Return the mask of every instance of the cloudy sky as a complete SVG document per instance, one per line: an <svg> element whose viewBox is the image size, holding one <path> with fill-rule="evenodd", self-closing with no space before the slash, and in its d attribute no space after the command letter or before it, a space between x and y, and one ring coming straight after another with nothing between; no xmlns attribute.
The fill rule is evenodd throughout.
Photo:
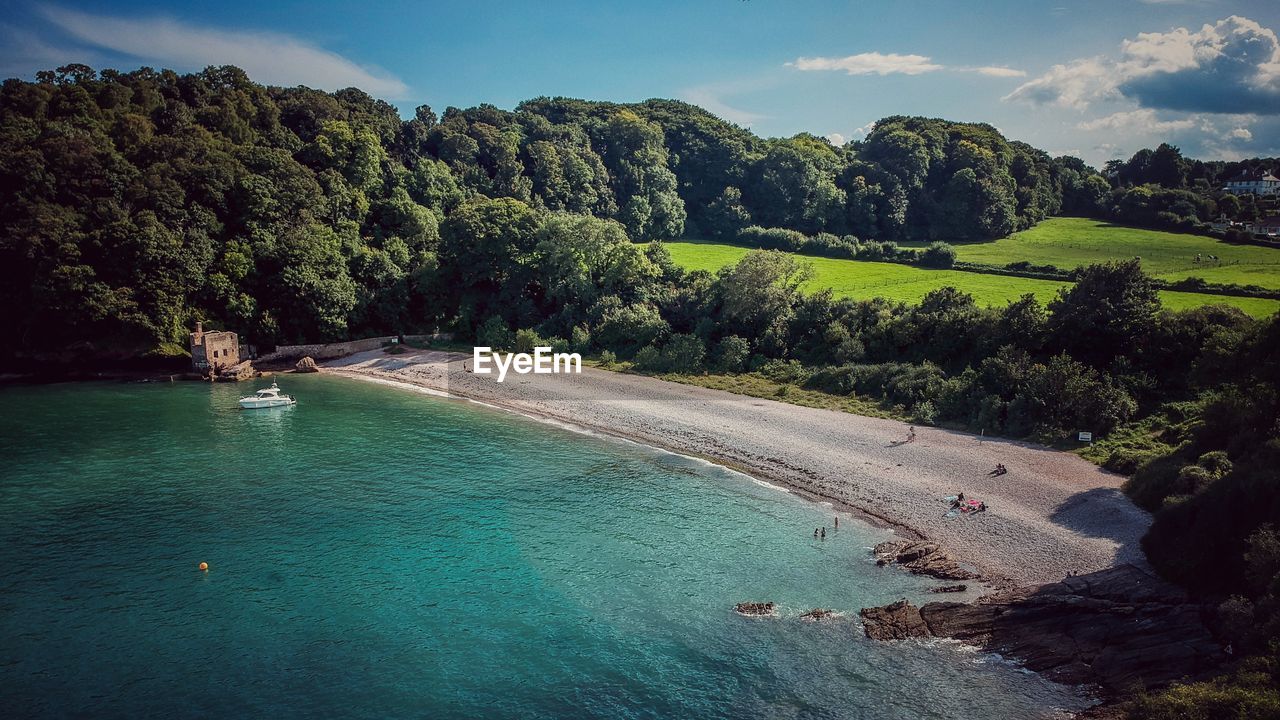
<svg viewBox="0 0 1280 720"><path fill-rule="evenodd" d="M508 108L525 98L548 94L632 102L651 97L681 97L769 137L809 131L840 141L862 137L876 119L893 114L916 114L991 123L1010 135L1057 154L1076 154L1095 164L1168 140L1197 158L1232 158L1280 153L1280 0L987 0L981 3L940 0L697 0L496 2L477 0L430 2L301 3L230 0L199 4L148 1L43 3L12 0L0 22L0 76L32 78L35 71L73 62L128 70L143 65L189 71L213 64L239 64L258 82L334 89L353 85L394 103L408 116L418 104L468 106L485 102Z"/></svg>

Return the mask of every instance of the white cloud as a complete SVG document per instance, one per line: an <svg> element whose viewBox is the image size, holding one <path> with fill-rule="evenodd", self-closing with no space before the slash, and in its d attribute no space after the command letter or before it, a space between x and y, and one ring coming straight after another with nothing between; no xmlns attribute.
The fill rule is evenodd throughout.
<svg viewBox="0 0 1280 720"><path fill-rule="evenodd" d="M841 147L847 143L846 137L839 133L832 132L826 135L826 139L833 145L837 147Z"/></svg>
<svg viewBox="0 0 1280 720"><path fill-rule="evenodd" d="M1227 133L1227 138L1233 140L1251 141L1253 138L1252 132L1246 128L1241 127L1239 128L1234 128Z"/></svg>
<svg viewBox="0 0 1280 720"><path fill-rule="evenodd" d="M941 71L966 72L1001 78L1024 77L1027 72L1003 66L947 66L934 62L931 57L915 54L905 54L870 52L842 57L801 57L785 65L803 71L842 71L850 75L867 75L874 74L883 76L893 74L917 75Z"/></svg>
<svg viewBox="0 0 1280 720"><path fill-rule="evenodd" d="M1163 121L1157 119L1155 111L1150 109L1139 109L1118 112L1091 120L1078 123L1076 127L1081 130L1090 131L1106 130L1111 131L1140 131L1159 134L1179 130L1187 130L1197 126L1197 120L1190 118Z"/></svg>
<svg viewBox="0 0 1280 720"><path fill-rule="evenodd" d="M1023 77L1027 75L1025 71L999 66L984 66L973 68L972 71L982 75L994 77Z"/></svg>
<svg viewBox="0 0 1280 720"><path fill-rule="evenodd" d="M1039 105L1052 105L1082 110L1098 99L1114 97L1117 93L1111 70L1105 60L1100 58L1077 59L1067 64L1055 65L1043 75L1021 85L1002 99L1006 101L1024 101Z"/></svg>
<svg viewBox="0 0 1280 720"><path fill-rule="evenodd" d="M724 119L741 126L746 127L768 116L731 106L722 97L723 92L719 88L708 86L702 86L684 89L678 93L680 99L701 107Z"/></svg>
<svg viewBox="0 0 1280 720"><path fill-rule="evenodd" d="M1275 32L1246 17L1232 16L1194 31L1181 27L1168 32L1142 33L1121 43L1119 59L1101 57L1080 59L1051 67L1049 71L1017 88L1004 99L1083 110L1096 101L1125 98L1147 108L1227 114L1254 113L1280 114L1280 41Z"/></svg>
<svg viewBox="0 0 1280 720"><path fill-rule="evenodd" d="M376 69L360 65L336 53L325 50L288 35L254 31L215 30L161 18L121 18L83 13L59 8L48 8L43 11L49 20L75 38L89 45L125 54L176 69L199 69L211 65L236 65L258 82L284 86L303 85L326 90L357 87L375 96L402 98L408 96L408 87L398 78Z"/></svg>
<svg viewBox="0 0 1280 720"><path fill-rule="evenodd" d="M801 57L787 65L802 71L843 71L850 75L861 75L874 74L881 75L898 74L915 75L942 70L944 66L931 62L931 58L923 55L870 52L841 57Z"/></svg>

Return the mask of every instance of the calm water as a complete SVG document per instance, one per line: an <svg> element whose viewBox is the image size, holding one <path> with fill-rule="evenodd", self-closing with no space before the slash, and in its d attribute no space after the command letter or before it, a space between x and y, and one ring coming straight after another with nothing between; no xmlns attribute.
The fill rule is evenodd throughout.
<svg viewBox="0 0 1280 720"><path fill-rule="evenodd" d="M856 609L923 593L929 581L873 566L866 550L886 533L849 521L824 543L811 540L813 527L832 523L829 510L723 469L618 441L587 436L479 406L342 378L286 377L285 390L301 397L294 409L241 412L234 402L250 385L88 384L0 388L0 708L7 717L93 717L644 718L1053 718L1055 708L1080 707L1080 696L1001 662L948 645L874 643L861 637ZM730 608L742 600L777 600L782 617L769 620L738 618ZM836 608L850 616L817 625L795 619L810 607Z"/></svg>

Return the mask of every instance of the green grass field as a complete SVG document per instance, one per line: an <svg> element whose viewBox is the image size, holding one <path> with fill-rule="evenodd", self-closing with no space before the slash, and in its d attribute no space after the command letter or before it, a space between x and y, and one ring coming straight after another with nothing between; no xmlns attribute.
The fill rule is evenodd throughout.
<svg viewBox="0 0 1280 720"><path fill-rule="evenodd" d="M980 305L1000 306L1027 293L1033 293L1044 303L1050 300L1068 283L1053 281L973 273L951 270L932 270L899 264L805 257L814 266L814 276L804 288L809 291L831 288L837 296L864 299L879 297L910 303L918 302L930 290L949 285L971 294ZM713 272L724 266L735 263L748 253L749 249L738 246L701 242L672 242L665 244L676 263L687 269L699 269ZM1161 293L1165 306L1174 309L1185 309L1212 303L1230 305L1258 318L1280 310L1280 301L1166 291Z"/></svg>
<svg viewBox="0 0 1280 720"><path fill-rule="evenodd" d="M1171 281L1197 276L1209 282L1259 286L1270 289L1280 289L1280 250L1261 246L1229 244L1210 237L1121 226L1091 219L1060 217L1046 220L1031 229L992 241L956 244L957 258L962 261L1001 266L1024 260L1040 265L1051 265L1067 270L1094 263L1140 257L1145 270L1154 276ZM1196 254L1201 254L1202 262L1195 263ZM1209 255L1218 256L1218 261L1207 260Z"/></svg>

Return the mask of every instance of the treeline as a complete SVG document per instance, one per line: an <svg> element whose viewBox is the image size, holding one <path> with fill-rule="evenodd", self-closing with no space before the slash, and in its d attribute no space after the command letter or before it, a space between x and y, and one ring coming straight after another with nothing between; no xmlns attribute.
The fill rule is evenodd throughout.
<svg viewBox="0 0 1280 720"><path fill-rule="evenodd" d="M263 345L448 326L456 320L427 299L439 296L440 222L483 198L515 200L538 215L570 213L617 221L631 241L700 236L735 238L753 230L843 238L832 250L883 259L899 251L888 243L902 239L995 237L1060 212L1085 212L1106 181L1076 158L1055 159L1022 143L1007 141L990 126L895 116L880 122L865 142L836 147L811 135L765 140L685 103L657 100L630 105L541 97L507 112L490 106L434 112L425 106L403 121L391 106L352 88L334 93L256 85L234 66L185 75L148 69L125 73L74 65L39 74L36 83L10 79L0 87L0 323L8 359L85 343L126 352L174 353L194 319L235 330Z"/></svg>
<svg viewBox="0 0 1280 720"><path fill-rule="evenodd" d="M1275 205L1249 194L1239 196L1222 191L1224 184L1244 171L1276 172L1280 167L1280 158L1256 158L1232 162L1195 160L1184 157L1179 148L1166 143L1154 149L1141 149L1127 160L1108 161L1104 171L1113 187L1109 197L1100 203L1094 215L1109 218L1122 223L1161 229L1208 233L1212 222L1224 216L1229 220L1245 222L1260 220L1275 209ZM1247 240L1249 234L1233 230L1228 240Z"/></svg>

